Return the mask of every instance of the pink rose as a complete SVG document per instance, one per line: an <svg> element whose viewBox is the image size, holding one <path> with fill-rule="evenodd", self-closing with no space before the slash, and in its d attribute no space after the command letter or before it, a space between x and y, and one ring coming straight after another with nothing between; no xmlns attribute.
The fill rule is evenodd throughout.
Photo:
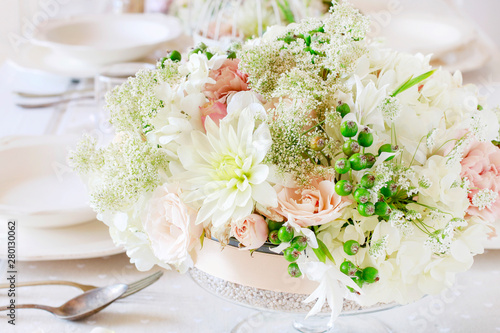
<svg viewBox="0 0 500 333"><path fill-rule="evenodd" d="M242 220L231 223L231 231L233 236L243 245L248 249L256 249L260 247L264 244L267 239L268 233L268 227L266 222L262 216L257 214L251 214Z"/></svg>
<svg viewBox="0 0 500 333"><path fill-rule="evenodd" d="M344 199L335 192L335 185L333 181L323 180L312 188L297 189L295 188L286 188L278 185L275 188L278 194L278 207L273 210L288 219L289 223L294 223L301 227L307 227L331 222L342 215L342 209L352 203Z"/></svg>
<svg viewBox="0 0 500 333"><path fill-rule="evenodd" d="M488 189L496 193L500 196L500 149L489 142L475 142L470 145L469 150L461 162L462 168L461 177L467 177L470 182L470 186L477 189L470 190L469 199L472 203L472 198L479 190ZM467 213L470 215L478 216L489 222L493 222L500 218L500 200L497 199L492 205L481 210L474 206L469 206Z"/></svg>
<svg viewBox="0 0 500 333"><path fill-rule="evenodd" d="M192 265L192 261L190 252L199 241L203 229L201 225L195 226L196 215L196 211L186 206L175 192L171 192L166 186L161 186L155 190L147 208L143 223L144 228L150 240L152 249L155 256L160 260L170 265L176 266L179 270L183 271Z"/></svg>
<svg viewBox="0 0 500 333"><path fill-rule="evenodd" d="M207 117L211 118L218 126L220 121L220 120L224 118L227 114L227 105L223 103L211 101L206 103L202 106L200 107L201 115L203 126L205 126L205 121Z"/></svg>
<svg viewBox="0 0 500 333"><path fill-rule="evenodd" d="M247 81L248 75L242 72L238 69L239 59L226 59L219 69L209 71L209 77L215 80L215 84L209 83L205 84L203 92L209 100L224 103L230 95L240 91L249 91Z"/></svg>

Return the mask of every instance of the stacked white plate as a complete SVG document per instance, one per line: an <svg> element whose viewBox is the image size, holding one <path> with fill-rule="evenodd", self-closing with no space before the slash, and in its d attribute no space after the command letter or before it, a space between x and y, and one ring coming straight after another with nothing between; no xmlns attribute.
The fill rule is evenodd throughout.
<svg viewBox="0 0 500 333"><path fill-rule="evenodd" d="M0 244L5 242L7 235L7 220L16 220L17 233L17 251L19 260L48 260L98 257L122 252L122 250L114 245L109 235L107 227L95 219L96 215L89 206L87 192L84 185L68 165L67 158L69 150L75 147L78 138L74 136L14 136L0 139L0 210L0 220L5 222L0 230Z"/></svg>

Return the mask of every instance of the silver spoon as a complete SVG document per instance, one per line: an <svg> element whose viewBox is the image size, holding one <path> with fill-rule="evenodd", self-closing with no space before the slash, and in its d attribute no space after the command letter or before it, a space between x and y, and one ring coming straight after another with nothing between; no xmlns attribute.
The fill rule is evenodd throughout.
<svg viewBox="0 0 500 333"><path fill-rule="evenodd" d="M63 319L76 321L90 316L100 311L117 299L127 291L128 287L126 284L117 284L99 288L93 289L82 294L68 301L59 307L53 307L44 305L32 304L24 304L16 305L16 309L41 309L52 313L57 317ZM11 310L6 306L0 307L0 311Z"/></svg>

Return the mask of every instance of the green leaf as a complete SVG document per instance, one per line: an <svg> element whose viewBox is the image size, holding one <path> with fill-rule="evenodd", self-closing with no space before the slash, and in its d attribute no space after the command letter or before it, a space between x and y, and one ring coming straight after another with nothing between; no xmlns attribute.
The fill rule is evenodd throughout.
<svg viewBox="0 0 500 333"><path fill-rule="evenodd" d="M295 18L293 13L290 8L290 6L288 2L288 0L284 0L282 1L277 1L277 3L285 19L288 23L292 23L295 22Z"/></svg>
<svg viewBox="0 0 500 333"><path fill-rule="evenodd" d="M334 263L335 263L334 259L326 245L318 238L317 239L317 240L319 247L324 254L328 259Z"/></svg>
<svg viewBox="0 0 500 333"><path fill-rule="evenodd" d="M324 263L326 262L326 254L322 251L321 247L319 247L314 249L313 248L314 253L315 253L319 260L320 261Z"/></svg>
<svg viewBox="0 0 500 333"><path fill-rule="evenodd" d="M430 77L436 70L432 70L416 77L415 78L411 77L403 84L391 94L392 98L417 84Z"/></svg>

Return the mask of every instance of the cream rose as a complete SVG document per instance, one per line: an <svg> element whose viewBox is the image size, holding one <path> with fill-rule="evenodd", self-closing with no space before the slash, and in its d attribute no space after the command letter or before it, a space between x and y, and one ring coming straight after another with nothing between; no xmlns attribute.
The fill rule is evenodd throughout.
<svg viewBox="0 0 500 333"><path fill-rule="evenodd" d="M298 188L288 188L278 185L275 188L278 195L278 207L273 209L279 214L288 219L291 224L295 224L301 227L306 227L328 223L340 217L342 213L342 209L350 204L351 202L340 196L335 191L335 186L334 182L327 180L323 180L317 184L312 188L296 189Z"/></svg>
<svg viewBox="0 0 500 333"><path fill-rule="evenodd" d="M202 231L202 225L195 226L196 212L183 203L175 191L170 191L168 186L164 185L155 190L147 208L143 223L144 229L150 240L152 249L155 256L161 261L174 266L179 270L183 271L192 266L192 261L190 253L198 242Z"/></svg>
<svg viewBox="0 0 500 333"><path fill-rule="evenodd" d="M256 249L263 245L267 239L268 233L268 227L266 222L262 216L257 214L251 214L244 219L237 221L233 221L231 224L231 234L243 245L248 249Z"/></svg>

